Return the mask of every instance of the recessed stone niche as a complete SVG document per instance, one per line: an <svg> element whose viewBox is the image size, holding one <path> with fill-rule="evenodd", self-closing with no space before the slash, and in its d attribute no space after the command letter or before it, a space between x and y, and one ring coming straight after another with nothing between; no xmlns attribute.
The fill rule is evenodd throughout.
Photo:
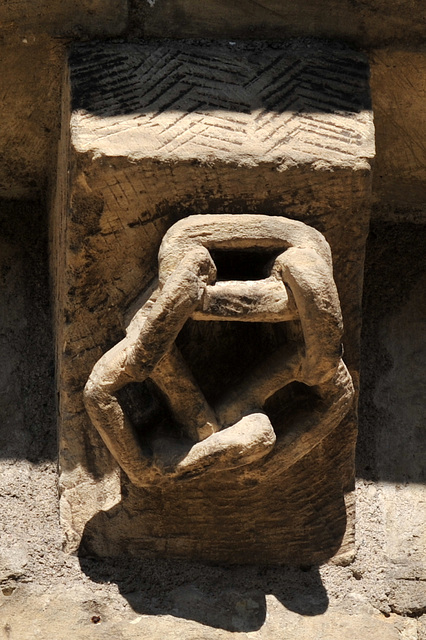
<svg viewBox="0 0 426 640"><path fill-rule="evenodd" d="M56 290L57 374L59 403L61 516L68 550L101 555L123 554L176 557L220 563L315 563L353 551L352 495L359 363L360 311L364 250L369 221L371 164L374 153L374 130L368 90L368 67L363 56L339 45L293 41L285 44L102 43L76 46L71 52L64 84L63 125L55 204L52 215L53 270ZM192 274L197 264L179 229L191 229L192 220L197 226L196 240L204 248L205 224L222 239L206 247L211 278L202 285L204 308L193 306L147 375L137 374L110 396L129 419L131 435L151 470L128 476L124 460L103 429L83 395L85 385L103 354L121 353L117 343L129 345L157 302L184 262ZM315 370L327 369L327 345L333 342L333 371L347 371L345 402L335 401L333 379L323 372L318 379L300 376L265 397L259 411L238 416L241 439L264 422L270 438L261 456L228 462L204 454L214 437L230 440L231 417L198 444L174 399L180 384L196 425L199 390L212 413L251 374L253 390L263 362L280 361L282 344L299 344L298 353L311 358ZM160 439L185 449L180 459L199 454L204 462L183 471L175 461L151 474ZM315 244L296 277L286 259L306 241L287 240L295 229ZM181 238L169 253L170 270L158 285L159 264L165 264L163 237ZM334 322L305 327L310 304ZM275 222L282 230L269 245L262 236ZM323 396L318 390L327 377L328 418L324 421ZM183 275L175 299L190 291ZM178 375L173 353L192 378ZM166 326L175 307L166 305L163 317ZM308 291L300 304L296 294L299 285ZM247 308L260 316L247 322ZM308 284L315 270L318 287ZM339 345L343 318L343 357ZM281 255L289 272L281 271ZM268 298L265 287L278 294Z"/></svg>

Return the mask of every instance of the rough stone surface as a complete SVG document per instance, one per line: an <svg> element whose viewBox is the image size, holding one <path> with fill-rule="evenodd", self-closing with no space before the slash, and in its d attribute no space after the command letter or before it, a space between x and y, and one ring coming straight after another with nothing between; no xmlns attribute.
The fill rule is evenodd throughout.
<svg viewBox="0 0 426 640"><path fill-rule="evenodd" d="M364 455L366 467L364 475L371 478L371 456L381 456L374 475L386 480L378 495L386 529L385 552L389 565L387 570L390 587L389 606L391 611L418 616L426 611L426 575L425 552L426 539L425 440L425 381L424 377L426 316L425 275L426 262L424 248L426 237L424 227L413 225L382 224L371 229L371 256L375 255L371 276L377 269L374 282L368 272L364 333L371 340L375 334L379 346L374 357L373 366L364 372L363 383L366 392L362 411L366 418L361 424L377 424L371 435L366 431L367 441L361 440L360 455ZM371 384L372 377L379 368L382 374L376 384ZM384 262L389 264L387 271L378 278L378 271ZM409 246L402 273L400 264ZM400 256L398 265L391 263L396 255ZM387 238L386 247L382 247L382 237ZM400 300L396 309L395 300Z"/></svg>
<svg viewBox="0 0 426 640"><path fill-rule="evenodd" d="M55 424L53 399L51 392L54 370L54 354L49 303L49 279L47 271L47 240L46 217L40 204L32 202L0 201L0 416L0 449L2 458L12 460L27 457L32 461L49 459L56 454L51 432Z"/></svg>
<svg viewBox="0 0 426 640"><path fill-rule="evenodd" d="M385 527L384 548L388 565L386 570L389 587L386 606L388 610L417 617L425 611L426 586L425 575L425 478L424 455L425 450L424 407L424 339L426 323L425 302L425 227L412 224L403 225L383 223L372 227L370 238L371 263L367 273L363 332L365 341L376 341L378 347L372 354L371 365L362 371L362 394L359 458L363 463L358 472L367 478L381 478L384 482L377 495ZM377 371L382 372L375 382ZM389 264L385 272L382 264Z"/></svg>
<svg viewBox="0 0 426 640"><path fill-rule="evenodd" d="M424 223L426 218L426 131L423 105L426 92L426 51L422 50L415 52L387 50L374 51L370 58L371 70L371 85L377 150L373 189L375 197L377 215L384 219L407 220Z"/></svg>
<svg viewBox="0 0 426 640"><path fill-rule="evenodd" d="M0 51L0 85L1 107L0 134L0 197L28 199L41 198L47 187L55 167L54 151L60 128L59 114L61 76L64 62L64 48L61 43L50 40L45 36L29 37L23 40L2 43Z"/></svg>
<svg viewBox="0 0 426 640"><path fill-rule="evenodd" d="M363 333L365 340L378 345L371 353L371 366L362 370L362 391L364 400L361 409L361 438L358 451L366 466L359 470L367 478L381 478L386 481L399 483L403 487L406 482L422 485L425 481L424 452L424 385L423 366L425 313L424 308L424 275L426 264L424 245L426 239L425 226L415 224L377 223L371 226L369 238L370 255L365 284ZM376 382L376 374L379 370L381 375Z"/></svg>
<svg viewBox="0 0 426 640"><path fill-rule="evenodd" d="M425 640L426 636L426 615L425 615L421 617L420 616L418 623L418 640Z"/></svg>
<svg viewBox="0 0 426 640"><path fill-rule="evenodd" d="M0 5L0 20L2 33L9 34L17 34L24 38L48 34L55 36L77 37L88 36L93 37L119 35L127 25L127 0L71 0L65 3L58 0L7 0Z"/></svg>
<svg viewBox="0 0 426 640"><path fill-rule="evenodd" d="M54 151L59 133L60 118L59 107L66 41L55 38L47 38L41 23L34 25L34 33L26 26L21 26L17 17L21 3L2 3L0 11L15 10L14 22L4 20L2 24L13 25L2 33L0 64L0 84L2 100L2 117L0 121L0 196L7 198L38 198L54 180ZM376 134L376 154L373 192L377 198L373 213L383 219L412 220L420 222L425 219L426 211L426 163L422 159L425 130L423 124L426 68L425 53L420 46L413 50L411 43L404 51L393 48L372 49L367 53L371 70L371 91L374 110ZM84 28L78 35L78 24L73 37L84 37ZM111 12L110 19L118 25L119 19ZM39 11L40 18L51 15L47 11ZM70 34L70 28L65 21L63 32ZM99 34L102 35L102 23L98 22ZM417 13L411 12L418 24ZM398 28L399 35L406 32ZM69 3L61 7L72 7ZM21 10L20 17L26 13Z"/></svg>
<svg viewBox="0 0 426 640"><path fill-rule="evenodd" d="M117 470L86 417L81 391L96 360L124 335L124 311L156 275L156 255L164 233L178 219L194 213L263 213L299 219L323 232L332 249L335 281L340 295L345 333L345 359L357 387L359 316L363 255L370 200L370 159L373 153L373 132L368 93L367 68L363 57L341 47L311 49L297 42L281 49L262 45L216 46L206 49L186 44L78 46L71 57L71 154L67 165L59 170L61 180L70 167L71 191L58 186L56 219L57 263L57 334L61 423L62 512L70 548L76 545L86 522L102 508L110 514L96 516L86 532L84 548L113 551L128 538L130 546L138 544L128 525L129 514L139 514L142 495L129 486L125 507L113 507L120 495ZM282 482L266 495L277 496L278 504L269 514L289 514L278 537L271 526L269 548L279 547L288 558L302 558L312 543L319 554L330 555L338 549L345 526L344 504L338 493L351 487L354 420L349 418L332 442L329 437L293 470L293 481ZM227 473L222 476L223 492L192 483L184 489L173 485L167 492L144 494L144 505L155 514L168 512L181 532L174 542L166 542L161 518L142 534L157 553L198 554L208 547L210 521L223 513L222 537L227 538L226 521L234 526L233 511L222 504L241 504L240 531L256 545L259 533L250 529L255 502L265 500L246 482L244 499L239 500L238 488ZM188 326L180 337L184 355L195 368L210 374L211 384L229 374L209 364L225 361L235 339L222 340L209 324L208 335L195 336L196 326ZM187 511L204 513L200 548L180 538ZM255 344L248 327L243 349L232 360L251 357L246 345ZM197 131L189 144L179 125L184 120ZM286 546L281 541L301 529L312 532ZM110 521L112 546L106 543L104 516ZM321 74L325 81L312 92L308 85ZM267 163L263 159L267 140L274 150ZM310 495L328 496L320 507ZM210 557L218 562L220 555L210 543ZM63 150L67 150L67 129L63 129ZM199 340L207 350L191 349ZM138 517L132 520L142 536ZM339 480L331 470L341 468ZM290 142L295 135L300 151Z"/></svg>
<svg viewBox="0 0 426 640"><path fill-rule="evenodd" d="M130 0L130 26L133 33L140 36L182 38L192 37L242 39L258 38L260 31L263 39L282 39L297 36L313 36L355 43L359 46L382 46L390 42L409 45L423 42L425 27L424 7L421 0L400 0L390 3L385 0L365 0L355 3L348 0L304 0L295 3L290 0L265 0L261 3L248 0L237 0L231 4L220 0L206 0L201 7L193 0Z"/></svg>
<svg viewBox="0 0 426 640"><path fill-rule="evenodd" d="M39 204L25 202L22 198L47 198L46 186L55 181L52 169L59 127L59 99L64 47L70 40L45 39L44 32L79 39L95 33L101 38L116 33L122 22L120 3L5 0L0 7L0 152L1 197L21 199L15 203L1 201L0 282L0 428L1 434L0 485L1 573L0 636L6 640L66 638L101 638L158 637L172 636L206 638L257 636L281 640L289 630L301 637L330 639L375 637L426 640L426 617L419 609L423 570L424 462L425 441L417 398L424 395L424 367L418 365L421 290L411 295L422 269L425 240L420 226L404 225L404 221L425 222L426 167L422 149L426 63L420 40L424 40L424 2L364 1L345 3L279 2L275 13L249 2L191 4L182 0L134 0L131 27L135 35L144 35L144 28L161 29L160 36L183 29L199 38L206 33L233 41L240 36L280 40L300 27L300 34L351 39L356 49L368 43L377 150L373 191L376 197L374 217L400 223L372 227L366 270L360 432L358 441L357 538L356 560L348 567L327 565L315 570L218 569L175 563L96 562L87 560L82 573L76 560L62 553L57 511L55 414L45 246L46 228ZM403 311L408 299L416 321L413 325ZM91 622L92 616L102 614L101 623Z"/></svg>
<svg viewBox="0 0 426 640"><path fill-rule="evenodd" d="M424 383L424 367L413 376L411 368L412 358L398 356L399 327L404 337L404 355L412 338L414 354L418 350L419 331L402 331L400 316L407 304L417 323L421 313L421 299L417 288L423 268L424 240L421 226L380 224L373 227L367 250L364 313L360 434L358 452L356 500L356 557L347 567L330 563L317 568L214 567L177 561L127 558L112 560L78 559L63 552L58 513L53 396L53 378L46 329L48 321L46 234L39 208L33 205L3 203L1 263L9 277L1 281L2 310L8 307L7 314L25 318L25 323L17 323L10 341L30 340L36 352L29 363L28 344L14 355L18 364L12 380L22 381L31 370L36 387L24 386L28 404L25 409L31 429L31 447L16 428L5 427L14 451L0 460L1 586L6 591L0 595L0 636L6 640L42 640L75 638L145 638L184 637L212 640L234 637L277 640L287 637L330 640L376 638L403 640L425 640L426 615L393 613L395 579L404 588L406 612L412 610L414 599L410 602L410 590L415 572L396 574L394 561L425 558L422 537L409 539L410 522L414 532L424 513L420 502L425 441L424 430L413 429L419 406L405 393L384 413L385 398L399 395L402 383L410 380L421 390ZM2 388L2 400L9 408L1 413L12 419L22 413L13 386ZM403 530L400 518L389 518L393 505L402 507L401 491L404 497ZM389 458L390 450L405 454ZM92 616L100 616L100 622L92 622ZM401 489L388 489L397 484Z"/></svg>
<svg viewBox="0 0 426 640"><path fill-rule="evenodd" d="M127 4L125 0L72 0L68 2L57 0L6 0L0 3L0 104L1 108L0 131L0 198L13 199L48 199L48 192L55 180L56 148L60 130L60 110L62 79L64 70L66 49L70 39L119 35L127 25Z"/></svg>

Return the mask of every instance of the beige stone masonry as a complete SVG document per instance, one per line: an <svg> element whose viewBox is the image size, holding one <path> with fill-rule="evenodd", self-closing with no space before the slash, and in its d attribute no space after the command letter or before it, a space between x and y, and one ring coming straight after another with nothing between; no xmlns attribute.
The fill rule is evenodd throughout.
<svg viewBox="0 0 426 640"><path fill-rule="evenodd" d="M227 239L239 234L224 222L248 215L247 229L255 219L298 221L322 233L330 246L334 280L340 299L343 322L344 361L358 389L358 357L363 256L368 225L374 136L368 89L368 68L362 56L345 48L292 43L287 46L252 44L195 45L184 42L146 45L114 44L80 45L70 56L70 85L64 92L63 128L54 227L58 385L60 418L61 511L68 549L76 550L83 534L83 550L100 554L152 554L202 559L217 562L316 562L337 553L351 553L354 520L345 514L344 495L352 486L356 429L355 408L344 410L334 402L336 427L291 463L267 472L267 456L256 462L258 474L247 471L251 464L229 470L218 453L218 471L137 487L123 474L90 421L83 402L83 389L96 362L137 325L128 323L153 295L158 275L157 255L165 234L177 222L195 214L200 222L212 219ZM214 247L211 254L219 275L216 283L205 282L208 294L176 336L177 351L171 350L150 382L129 384L120 400L129 412L135 430L159 437L152 454L160 460L169 439L182 440L169 412L193 434L215 422L208 409L219 406L225 390L235 391L242 375L253 370L262 382L262 362L272 356L281 340L297 342L298 327L287 333L296 309L284 301L288 292L277 279L266 284L264 302L252 305L262 281L248 271L257 269L256 243L253 239L242 248L248 257L241 267L248 277L226 273L236 267ZM289 385L263 403L274 432L268 446L286 441L287 430L300 420L312 435L321 420L321 402L307 378L303 384ZM182 248L178 242L166 258L162 248L159 259L167 274L174 272ZM178 411L188 394L197 400L192 416ZM303 335L318 344L331 338L318 328ZM254 322L238 322L238 317L254 312ZM239 421L242 414L225 419L228 425ZM283 323L272 322L275 313L282 313Z"/></svg>

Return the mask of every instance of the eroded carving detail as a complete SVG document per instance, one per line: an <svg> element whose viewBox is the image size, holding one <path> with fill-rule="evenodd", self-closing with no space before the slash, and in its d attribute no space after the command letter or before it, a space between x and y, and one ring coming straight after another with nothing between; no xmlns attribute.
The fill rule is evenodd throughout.
<svg viewBox="0 0 426 640"><path fill-rule="evenodd" d="M327 242L319 232L300 222L271 215L193 215L178 222L167 232L160 247L158 282L130 323L126 337L97 362L85 387L85 402L90 418L118 463L135 485L145 486L164 477L184 476L243 467L259 476L283 471L304 456L338 425L351 406L354 392L351 379L341 357L342 320L338 296L333 278L331 253ZM290 339L265 358L213 406L209 404L175 343L177 337L188 318L204 320L277 323L287 322L293 329ZM144 452L133 426L115 394L130 382L141 382L150 377L165 395L175 419L186 431L187 441L158 437L152 443L152 456ZM314 411L303 413L277 438L264 404L277 392L293 382L302 383L313 390L319 401ZM219 251L264 252L269 258L264 279L219 281L212 254Z"/></svg>

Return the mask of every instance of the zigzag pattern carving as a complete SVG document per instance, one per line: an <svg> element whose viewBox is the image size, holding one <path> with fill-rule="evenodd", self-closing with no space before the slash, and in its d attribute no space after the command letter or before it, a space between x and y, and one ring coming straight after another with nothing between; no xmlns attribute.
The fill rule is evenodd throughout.
<svg viewBox="0 0 426 640"><path fill-rule="evenodd" d="M267 162L284 157L310 161L329 157L341 162L344 158L371 157L371 115L369 111L368 70L363 56L344 49L276 48L272 46L256 49L255 45L199 46L178 43L155 45L103 45L94 49L90 46L78 46L71 55L74 142L79 150L109 148L111 154L120 153L120 141L126 139L127 152L137 156L163 157L167 156L250 160L253 155Z"/></svg>

